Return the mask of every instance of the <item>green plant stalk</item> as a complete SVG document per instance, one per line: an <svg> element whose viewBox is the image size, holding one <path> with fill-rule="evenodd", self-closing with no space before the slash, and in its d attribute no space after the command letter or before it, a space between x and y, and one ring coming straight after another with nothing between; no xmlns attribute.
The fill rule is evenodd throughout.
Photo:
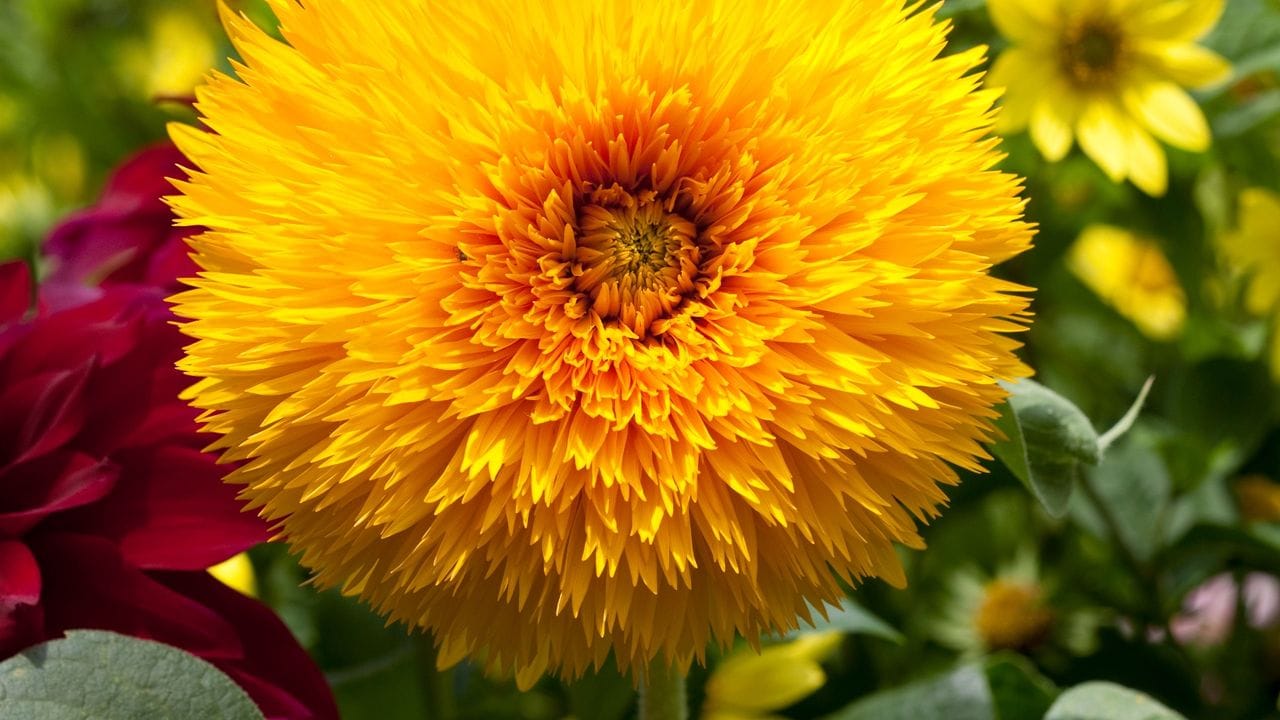
<svg viewBox="0 0 1280 720"><path fill-rule="evenodd" d="M418 632L414 635L418 654L418 664L423 697L429 713L429 717L435 720L454 720L458 715L452 684L452 672L437 669L437 652L433 638L428 632Z"/></svg>
<svg viewBox="0 0 1280 720"><path fill-rule="evenodd" d="M685 676L673 670L660 661L655 661L650 667L642 680L639 695L639 720L688 720L689 715Z"/></svg>

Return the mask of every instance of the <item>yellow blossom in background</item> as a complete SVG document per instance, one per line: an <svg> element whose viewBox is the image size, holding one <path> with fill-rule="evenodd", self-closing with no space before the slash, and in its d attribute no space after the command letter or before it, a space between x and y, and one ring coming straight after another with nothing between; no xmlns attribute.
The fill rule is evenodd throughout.
<svg viewBox="0 0 1280 720"><path fill-rule="evenodd" d="M1186 150L1201 152L1210 146L1210 131L1202 111L1183 88L1201 88L1220 82L1230 74L1230 66L1222 57L1194 43L1216 24L1226 0L989 0L987 5L997 28L1013 45L999 56L988 79L989 85L1006 88L1004 111L997 126L1002 134L1029 128L1033 142L1048 160L1063 160L1075 142L1116 183L1127 178L1149 195L1163 195L1167 188L1167 161L1157 139Z"/></svg>
<svg viewBox="0 0 1280 720"><path fill-rule="evenodd" d="M257 597L257 584L253 566L247 553L240 553L225 561L210 568L209 573L226 585L248 596Z"/></svg>
<svg viewBox="0 0 1280 720"><path fill-rule="evenodd" d="M1186 318L1186 298L1173 269L1159 247L1154 242L1121 228L1103 225L1092 225L1084 231L1068 253L1068 267L1079 279L1120 314L1131 321L1146 335L1157 340L1169 340L1180 334Z"/></svg>
<svg viewBox="0 0 1280 720"><path fill-rule="evenodd" d="M999 650L1028 650L1047 639L1056 625L1056 614L1047 601L1046 594L1034 556L1024 551L990 577L974 567L957 571L948 584L946 605L931 627L933 634L942 644L967 654L978 654Z"/></svg>
<svg viewBox="0 0 1280 720"><path fill-rule="evenodd" d="M1261 475L1248 475L1238 480L1234 487L1243 520L1255 522L1280 522L1280 485L1266 477Z"/></svg>
<svg viewBox="0 0 1280 720"><path fill-rule="evenodd" d="M159 11L149 18L145 38L132 41L124 45L119 52L118 67L127 87L133 88L142 97L148 99L160 96L178 96L189 95L195 86L216 61L216 44L210 32L210 23L193 10L174 7Z"/></svg>
<svg viewBox="0 0 1280 720"><path fill-rule="evenodd" d="M1243 191L1239 198L1238 229L1222 237L1221 243L1224 253L1234 267L1246 274L1248 283L1244 302L1249 312L1259 316L1271 318L1270 364L1274 375L1280 378L1280 195L1262 188L1251 188Z"/></svg>
<svg viewBox="0 0 1280 720"><path fill-rule="evenodd" d="M787 631L844 595L837 578L905 580L894 545L922 546L916 524L936 514L957 466L978 472L1004 380L1028 374L1013 352L1027 320L1026 289L988 275L991 267L1030 246L1016 178L996 171L991 102L974 73L981 49L941 57L947 31L929 11L894 0L801 3L656 0L439 3L420 0L274 2L284 41L227 12L226 26L245 63L236 80L219 74L196 92L207 131L174 125L172 136L198 169L172 202L185 223L210 229L192 242L203 273L175 303L193 342L181 367L199 379L188 393L229 461L243 461L229 476L313 568L317 583L360 595L391 618L434 631L443 665L471 656L529 686L547 669L573 675L614 655L623 670L656 660L684 669L712 643Z"/></svg>
<svg viewBox="0 0 1280 720"><path fill-rule="evenodd" d="M746 648L732 654L719 663L707 682L702 720L765 720L778 717L770 714L798 702L819 689L825 684L827 678L820 662L840 646L843 636L838 630L804 635L795 640L765 647L759 652Z"/></svg>
<svg viewBox="0 0 1280 720"><path fill-rule="evenodd" d="M55 214L55 202L49 187L40 178L23 173L15 173L10 175L0 175L0 257L6 258L24 254L30 242L37 238L53 219Z"/></svg>

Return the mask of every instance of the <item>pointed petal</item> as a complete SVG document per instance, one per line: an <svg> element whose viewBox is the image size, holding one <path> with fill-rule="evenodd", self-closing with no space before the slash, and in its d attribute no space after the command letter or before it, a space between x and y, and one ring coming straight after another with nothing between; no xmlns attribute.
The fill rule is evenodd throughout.
<svg viewBox="0 0 1280 720"><path fill-rule="evenodd" d="M1133 35L1188 42L1195 40L1209 32L1217 23L1225 8L1225 0L1167 0L1163 2L1148 3L1128 19L1127 31Z"/></svg>
<svg viewBox="0 0 1280 720"><path fill-rule="evenodd" d="M997 28L1004 36L1019 42L1035 44L1049 44L1055 35L1054 20L1057 2L1044 0L988 0L987 7L993 21Z"/></svg>
<svg viewBox="0 0 1280 720"><path fill-rule="evenodd" d="M1128 173L1128 153L1127 148L1128 130L1125 119L1108 100L1095 100L1087 103L1077 126L1081 148L1115 183L1124 180Z"/></svg>
<svg viewBox="0 0 1280 720"><path fill-rule="evenodd" d="M1071 149L1073 138L1072 127L1075 123L1078 107L1072 93L1060 93L1061 87L1050 88L1041 97L1032 110L1030 120L1030 129L1032 140L1044 156L1053 163L1062 160ZM1056 83L1059 87L1065 83Z"/></svg>
<svg viewBox="0 0 1280 720"><path fill-rule="evenodd" d="M1151 71L1183 86L1195 89L1213 86L1229 79L1232 74L1232 66L1226 59L1211 50L1188 43L1172 43L1143 42L1135 44L1134 50L1141 63Z"/></svg>
<svg viewBox="0 0 1280 720"><path fill-rule="evenodd" d="M1026 128L1030 121L1031 113L1042 91L1043 61L1039 54L1024 48L1015 47L1005 51L996 60L986 80L987 86L1004 89L1001 112L997 122L997 131L1003 134L1010 134Z"/></svg>
<svg viewBox="0 0 1280 720"><path fill-rule="evenodd" d="M1126 87L1122 95L1124 104L1129 113L1137 119L1159 138L1172 145L1194 152L1202 152L1209 147L1211 140L1210 130L1204 116L1199 107L1189 95L1175 84L1164 81L1148 81Z"/></svg>
<svg viewBox="0 0 1280 720"><path fill-rule="evenodd" d="M1135 123L1129 123L1129 166L1130 178L1135 185L1145 193L1154 197L1161 197L1167 192L1168 172L1166 157L1164 151L1151 135Z"/></svg>

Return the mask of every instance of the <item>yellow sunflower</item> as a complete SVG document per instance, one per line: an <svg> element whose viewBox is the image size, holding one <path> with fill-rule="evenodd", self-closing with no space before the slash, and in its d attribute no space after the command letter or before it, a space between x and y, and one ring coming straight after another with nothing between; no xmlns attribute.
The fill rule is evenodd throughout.
<svg viewBox="0 0 1280 720"><path fill-rule="evenodd" d="M245 63L196 92L208 132L175 125L172 135L197 168L173 202L185 223L209 228L192 242L202 273L175 302L193 342L181 367L200 379L189 391L228 461L244 462L230 476L326 584L360 595L393 618L434 631L443 665L471 655L529 685L546 669L574 674L614 653L621 668L657 661L684 668L714 642L789 630L842 593L836 577L904 579L893 544L922 545L915 524L935 514L957 466L977 471L1003 380L1028 374L1013 353L1027 318L1025 290L987 272L1030 245L1016 178L992 169L999 157L991 133L993 92L979 90L980 50L942 57L946 28L900 0L801 3L656 0L438 3L427 0L274 0L284 41L227 12L224 22Z"/></svg>
<svg viewBox="0 0 1280 720"><path fill-rule="evenodd" d="M1222 57L1194 43L1216 24L1226 0L989 0L988 9L997 27L1013 44L997 60L987 83L1007 89L998 131L1009 134L1029 127L1034 144L1049 161L1064 159L1076 139L1085 153L1116 183L1130 178L1142 191L1159 197L1167 190L1167 162L1157 138L1176 147L1199 152L1208 148L1211 137L1204 115L1183 87L1202 88L1227 78L1231 67Z"/></svg>
<svg viewBox="0 0 1280 720"><path fill-rule="evenodd" d="M1084 230L1069 252L1067 259L1068 267L1085 284L1120 314L1133 322L1143 334L1157 340L1172 340L1180 334L1186 320L1186 297L1173 268L1156 243L1123 228L1105 225L1092 225Z"/></svg>
<svg viewBox="0 0 1280 720"><path fill-rule="evenodd" d="M1221 238L1221 248L1232 266L1247 275L1247 288L1244 299L1246 309L1254 315L1270 318L1272 326L1269 355L1272 374L1280 379L1280 195L1264 188L1247 188L1239 196L1238 227Z"/></svg>

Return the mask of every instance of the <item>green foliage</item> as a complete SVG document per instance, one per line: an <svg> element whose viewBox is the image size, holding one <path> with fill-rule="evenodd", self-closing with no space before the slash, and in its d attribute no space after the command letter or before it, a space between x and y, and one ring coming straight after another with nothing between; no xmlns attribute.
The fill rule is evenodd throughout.
<svg viewBox="0 0 1280 720"><path fill-rule="evenodd" d="M0 720L188 720L195 718L214 720L261 720L263 716L243 690L211 664L180 650L150 641L99 631L70 631L65 639L48 641L0 663Z"/></svg>
<svg viewBox="0 0 1280 720"><path fill-rule="evenodd" d="M1146 695L1112 683L1102 682L1089 682L1070 689L1063 693L1048 711L1043 720L1186 720L1183 716L1173 711Z"/></svg>

